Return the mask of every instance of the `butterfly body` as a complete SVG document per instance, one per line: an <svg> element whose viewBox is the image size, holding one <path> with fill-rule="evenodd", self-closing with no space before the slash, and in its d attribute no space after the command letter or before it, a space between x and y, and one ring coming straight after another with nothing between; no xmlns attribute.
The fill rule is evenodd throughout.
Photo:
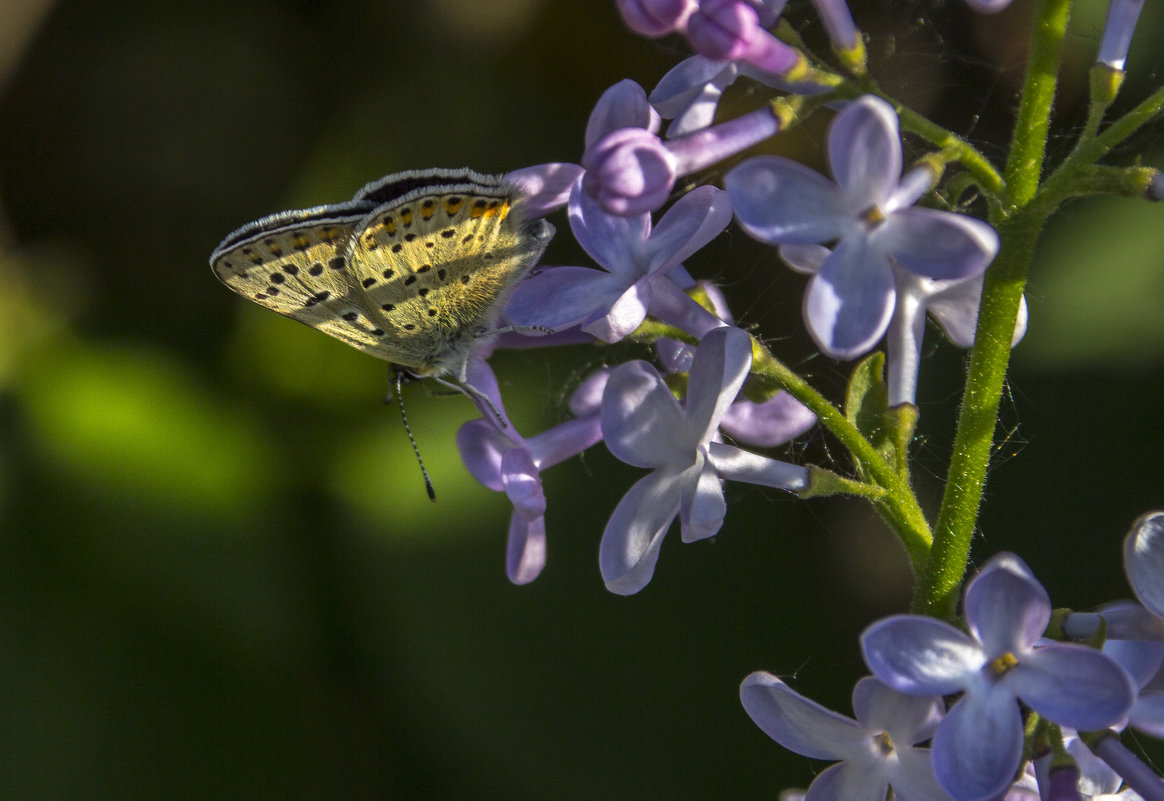
<svg viewBox="0 0 1164 801"><path fill-rule="evenodd" d="M498 330L498 321L512 287L532 270L555 231L547 221L521 217L518 190L497 176L484 176L469 170L429 170L393 174L364 187L350 202L276 214L255 221L228 236L211 255L211 266L217 278L241 296L328 334L360 350L397 365L417 376L452 375L463 382L470 354Z"/></svg>

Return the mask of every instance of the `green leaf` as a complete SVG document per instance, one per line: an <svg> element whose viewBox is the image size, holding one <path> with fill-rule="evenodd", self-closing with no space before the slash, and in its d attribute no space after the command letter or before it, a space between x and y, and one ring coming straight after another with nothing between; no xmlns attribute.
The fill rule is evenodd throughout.
<svg viewBox="0 0 1164 801"><path fill-rule="evenodd" d="M893 426L888 407L888 394L884 379L884 354L878 350L862 360L853 370L846 391L844 409L846 417L871 444L890 461L894 451Z"/></svg>

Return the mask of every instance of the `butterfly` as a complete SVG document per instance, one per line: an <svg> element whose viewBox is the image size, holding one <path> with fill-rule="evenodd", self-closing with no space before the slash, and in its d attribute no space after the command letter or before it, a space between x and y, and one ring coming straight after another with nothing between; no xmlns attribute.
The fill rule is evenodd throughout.
<svg viewBox="0 0 1164 801"><path fill-rule="evenodd" d="M526 219L521 213L522 192L501 176L483 175L468 169L435 169L391 174L364 187L348 202L274 214L245 225L226 237L209 257L215 277L239 295L325 333L372 356L388 361L412 377L449 376L464 385L471 353L500 330L498 321L511 290L532 271L555 232L553 225L541 219Z"/></svg>

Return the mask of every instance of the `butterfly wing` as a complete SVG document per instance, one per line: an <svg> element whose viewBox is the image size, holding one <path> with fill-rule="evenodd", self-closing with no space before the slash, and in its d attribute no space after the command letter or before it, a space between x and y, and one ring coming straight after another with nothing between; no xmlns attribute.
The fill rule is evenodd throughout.
<svg viewBox="0 0 1164 801"><path fill-rule="evenodd" d="M349 248L349 260L371 308L382 314L382 321L399 352L398 361L420 375L461 371L469 353L496 328L505 299L514 284L530 272L553 234L553 227L541 220L523 222L511 213L517 190L502 184L500 178L477 176L475 182L421 187L380 205L361 222ZM369 184L362 197L386 196L391 190Z"/></svg>
<svg viewBox="0 0 1164 801"><path fill-rule="evenodd" d="M214 273L224 284L243 297L330 335L352 346L385 360L395 361L396 353L373 312L365 306L366 300L358 284L354 283L347 259L341 252L348 244L360 221L374 207L368 202L355 202L271 215L241 228L226 238L211 255L211 266Z"/></svg>
<svg viewBox="0 0 1164 801"><path fill-rule="evenodd" d="M211 255L211 266L217 278L241 296L330 335L369 354L405 367L420 376L447 372L463 378L470 352L495 331L501 310L513 285L531 271L553 234L553 226L542 220L524 221L511 210L520 196L518 188L505 184L500 176L487 176L463 169L404 172L368 184L348 203L280 213L256 221L229 235Z"/></svg>

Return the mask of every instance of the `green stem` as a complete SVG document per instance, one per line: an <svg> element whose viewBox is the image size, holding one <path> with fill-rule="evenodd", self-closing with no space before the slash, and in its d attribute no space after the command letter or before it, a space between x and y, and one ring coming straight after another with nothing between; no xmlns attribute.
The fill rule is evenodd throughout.
<svg viewBox="0 0 1164 801"><path fill-rule="evenodd" d="M975 342L973 346L952 455L930 556L914 590L913 611L945 618L952 618L979 513L1016 320L1036 242L1052 207L1041 203L1027 209L1036 196L1041 174L1057 71L1070 10L1070 0L1038 0L1035 16L1036 23L1010 156L1004 172L1007 194L999 223L1000 253L986 273Z"/></svg>
<svg viewBox="0 0 1164 801"><path fill-rule="evenodd" d="M1010 204L1014 208L1022 208L1034 197L1040 182L1061 53L1071 9L1071 0L1039 0L1035 13L1035 25L1021 99L1008 160L1004 172Z"/></svg>
<svg viewBox="0 0 1164 801"><path fill-rule="evenodd" d="M787 391L816 414L822 425L838 438L860 464L866 477L885 491L884 495L871 501L877 511L902 541L916 573L926 564L932 541L929 525L906 478L898 473L895 465L890 464L840 411L802 378L777 359L753 338L753 375L756 380Z"/></svg>

